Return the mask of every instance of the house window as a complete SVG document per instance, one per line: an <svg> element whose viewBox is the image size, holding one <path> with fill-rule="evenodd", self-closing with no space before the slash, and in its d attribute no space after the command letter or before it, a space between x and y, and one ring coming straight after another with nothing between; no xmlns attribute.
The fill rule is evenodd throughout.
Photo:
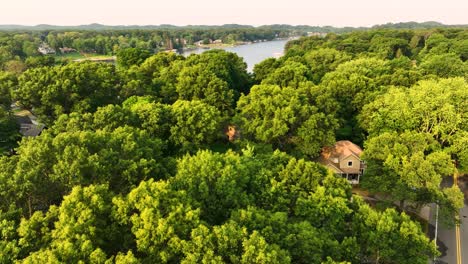
<svg viewBox="0 0 468 264"><path fill-rule="evenodd" d="M348 161L348 167L352 167L353 166L353 162L352 161Z"/></svg>

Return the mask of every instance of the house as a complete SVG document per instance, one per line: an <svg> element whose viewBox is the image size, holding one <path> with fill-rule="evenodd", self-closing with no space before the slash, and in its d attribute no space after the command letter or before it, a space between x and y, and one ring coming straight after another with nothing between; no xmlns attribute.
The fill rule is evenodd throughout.
<svg viewBox="0 0 468 264"><path fill-rule="evenodd" d="M330 169L337 174L345 178L352 184L359 184L360 178L364 172L366 166L365 162L360 159L362 149L358 146L350 141L344 140L336 142L334 146L328 147L324 147L319 158L319 162Z"/></svg>
<svg viewBox="0 0 468 264"><path fill-rule="evenodd" d="M45 125L38 122L36 117L29 111L25 110L22 110L14 114L16 121L20 127L20 131L19 131L22 136L29 137L34 137L40 135L42 131L45 127Z"/></svg>
<svg viewBox="0 0 468 264"><path fill-rule="evenodd" d="M64 48L59 48L60 52L63 54L76 52L76 49L71 48L67 47L62 47Z"/></svg>
<svg viewBox="0 0 468 264"><path fill-rule="evenodd" d="M326 37L327 33L321 32L307 32L307 36L310 37L314 36L317 37L323 38Z"/></svg>
<svg viewBox="0 0 468 264"><path fill-rule="evenodd" d="M57 53L56 52L54 49L47 45L47 44L44 43L40 45L38 49L39 52L44 55L53 54Z"/></svg>
<svg viewBox="0 0 468 264"><path fill-rule="evenodd" d="M180 38L176 38L175 41L175 42L179 42L178 43L183 45L187 45L187 40L182 38L178 39Z"/></svg>

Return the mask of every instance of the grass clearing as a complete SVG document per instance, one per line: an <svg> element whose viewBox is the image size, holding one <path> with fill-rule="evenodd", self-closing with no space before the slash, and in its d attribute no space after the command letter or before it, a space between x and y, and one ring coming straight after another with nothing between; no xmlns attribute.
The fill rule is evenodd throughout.
<svg viewBox="0 0 468 264"><path fill-rule="evenodd" d="M85 53L74 52L70 53L55 55L56 60L111 60L115 58L113 56L97 54L95 53Z"/></svg>

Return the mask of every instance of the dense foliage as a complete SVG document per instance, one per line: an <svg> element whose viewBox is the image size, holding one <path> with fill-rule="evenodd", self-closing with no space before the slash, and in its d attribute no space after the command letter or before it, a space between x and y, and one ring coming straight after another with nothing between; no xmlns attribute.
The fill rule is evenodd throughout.
<svg viewBox="0 0 468 264"><path fill-rule="evenodd" d="M118 52L117 65L92 62L56 63L52 60L25 53L35 34L5 34L23 44L24 51L17 50L18 61L25 59L25 68L10 63L0 74L0 151L0 263L380 263L424 263L439 252L410 213L430 203L438 202L446 222L454 222L454 214L463 204L463 195L457 187L440 188L441 181L456 172L466 173L468 169L468 92L467 31L460 29L429 29L425 30L376 30L298 39L289 43L284 56L278 59L271 58L255 66L253 74L247 73L243 59L232 53L216 50L186 57L162 52L152 55L143 44L130 44ZM363 146L367 169L360 187L378 195L378 207L353 194L351 184L315 162L323 146L332 146L337 139L347 139ZM100 37L130 42L112 31L78 32L54 32L42 37L51 43L61 38L60 43L88 42ZM40 136L20 138L15 115L21 109L32 111L47 127ZM135 36L156 37L142 30L133 32ZM0 54L10 47L0 40ZM233 128L235 132L234 142L227 139Z"/></svg>
<svg viewBox="0 0 468 264"><path fill-rule="evenodd" d="M391 209L380 212L373 210L359 198L352 199L350 187L346 180L337 178L321 166L311 162L292 158L283 153L255 154L252 149L247 149L241 154L230 152L220 155L206 150L178 159L176 175L164 180L146 179L130 189L98 183L107 181L107 177L88 179L94 184L86 184L86 180L72 188L62 200L44 210L37 210L32 214L18 222L20 211L15 215L13 207L5 207L2 215L6 239L0 256L5 260L19 259L24 263L46 262L50 263L67 262L96 262L113 261L123 264L130 260L136 263L173 262L191 263L205 261L244 263L260 262L277 263L317 263L327 259L361 263L377 257L383 262L398 259L400 263L425 263L423 255L435 253L432 244L410 218ZM68 184L50 174L47 178L49 187L53 181L60 188ZM402 248L412 253L402 255L397 248ZM152 172L156 176L162 173Z"/></svg>

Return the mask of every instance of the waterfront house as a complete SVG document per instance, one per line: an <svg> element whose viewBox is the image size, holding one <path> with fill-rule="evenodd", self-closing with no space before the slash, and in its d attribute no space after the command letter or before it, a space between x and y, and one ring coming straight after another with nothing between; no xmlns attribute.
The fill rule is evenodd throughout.
<svg viewBox="0 0 468 264"><path fill-rule="evenodd" d="M59 48L60 52L63 54L75 52L78 50L72 48L66 47L62 47L64 48Z"/></svg>
<svg viewBox="0 0 468 264"><path fill-rule="evenodd" d="M56 52L54 49L47 45L47 44L44 43L40 45L38 49L39 52L44 55L53 54L57 53Z"/></svg>

